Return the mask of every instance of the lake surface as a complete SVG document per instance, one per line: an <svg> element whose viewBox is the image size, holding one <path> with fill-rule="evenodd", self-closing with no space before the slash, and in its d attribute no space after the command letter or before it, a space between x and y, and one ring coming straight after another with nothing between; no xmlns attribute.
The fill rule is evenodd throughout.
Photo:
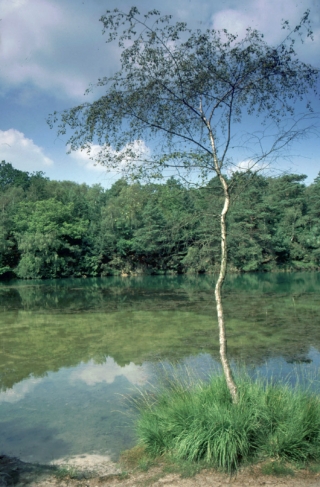
<svg viewBox="0 0 320 487"><path fill-rule="evenodd" d="M87 453L109 454L115 460L121 450L133 446L135 439L133 425L134 411L129 399L139 394L139 390L155 382L161 367L170 368L172 363L185 365L197 374L204 376L217 368L219 363L217 325L213 295L215 276L189 276L167 277L151 276L133 278L73 279L54 281L18 281L0 284L0 453L19 457L25 461L46 463L62 457ZM320 361L320 274L315 273L275 274L253 274L229 276L224 289L224 297L229 353L233 363L250 366L250 370L269 375L284 377L298 366L300 372L310 373L317 380Z"/></svg>

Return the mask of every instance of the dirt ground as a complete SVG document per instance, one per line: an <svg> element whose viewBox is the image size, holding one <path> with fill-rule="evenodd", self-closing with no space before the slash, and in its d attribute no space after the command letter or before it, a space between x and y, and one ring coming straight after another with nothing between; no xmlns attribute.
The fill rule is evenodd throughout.
<svg viewBox="0 0 320 487"><path fill-rule="evenodd" d="M183 478L177 473L164 473L161 467L152 467L148 471L122 472L117 465L107 459L103 461L97 457L90 463L95 465L91 471L86 464L86 456L81 456L85 464L81 466L78 460L64 465L58 465L44 466L25 463L17 459L0 456L0 487L7 487L91 487L215 487L253 487L257 486L276 487L320 487L320 473L312 473L300 470L291 475L283 476L262 475L260 466L248 467L242 470L236 475L231 477L225 474L218 473L213 470L204 470L193 477Z"/></svg>

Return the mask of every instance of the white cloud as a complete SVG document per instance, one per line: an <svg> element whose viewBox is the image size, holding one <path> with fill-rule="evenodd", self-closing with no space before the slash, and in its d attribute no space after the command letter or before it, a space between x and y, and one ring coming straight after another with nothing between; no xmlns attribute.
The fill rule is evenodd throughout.
<svg viewBox="0 0 320 487"><path fill-rule="evenodd" d="M140 140L134 140L131 144L127 144L121 151L117 151L109 147L96 144L91 144L90 151L86 150L78 150L71 152L71 157L77 161L79 165L89 170L94 170L100 172L106 172L106 167L98 161L103 162L105 156L106 158L108 154L119 159L119 162L117 172L125 172L126 168L132 163L136 165L142 160L150 155L151 151L144 141ZM135 157L132 157L134 153ZM116 172L114 170L110 172Z"/></svg>
<svg viewBox="0 0 320 487"><path fill-rule="evenodd" d="M106 7L102 1L54 0L0 0L0 46L1 66L0 77L3 92L25 84L30 84L61 98L70 97L74 99L81 99L85 90L90 83L95 83L99 77L111 75L119 66L119 48L114 44L105 44L106 36L102 36L102 25L98 20L105 11ZM267 40L272 42L282 39L284 31L280 29L281 18L289 19L293 25L298 21L305 10L310 6L315 27L315 43L305 43L303 51L312 61L318 58L319 40L319 16L314 5L316 0L305 0L295 5L289 0L244 0L234 9L231 0L220 3L203 0L187 4L182 0L175 2L174 6L167 0L155 0L154 8L159 7L163 13L172 13L176 20L185 20L190 27L208 26L208 19L212 18L212 23L215 28L226 28L243 35L246 27L251 25L265 32ZM117 0L108 0L107 8L113 9L118 6ZM121 7L125 12L131 5L129 0L122 0ZM136 3L142 12L146 11L144 0L137 0ZM225 8L219 11L222 4Z"/></svg>
<svg viewBox="0 0 320 487"><path fill-rule="evenodd" d="M246 28L251 25L252 27L257 28L258 26L251 15L250 17L245 13L238 10L232 9L227 9L216 13L218 14L213 15L213 28L217 30L225 29L230 32L237 34L241 38L245 37L246 32Z"/></svg>
<svg viewBox="0 0 320 487"><path fill-rule="evenodd" d="M256 172L260 173L270 169L270 164L268 163L258 163L253 160L249 159L248 160L244 160L239 162L239 163L232 165L229 166L227 171L229 176L236 172L245 172L250 171L256 173Z"/></svg>
<svg viewBox="0 0 320 487"><path fill-rule="evenodd" d="M30 378L13 385L13 387L2 392L0 392L0 403L4 402L15 403L21 400L28 394L33 391L36 386L43 380L41 379Z"/></svg>
<svg viewBox="0 0 320 487"><path fill-rule="evenodd" d="M1 4L0 5L0 14L1 18L11 12L24 5L27 1L28 0L2 0Z"/></svg>
<svg viewBox="0 0 320 487"><path fill-rule="evenodd" d="M61 2L57 0L5 0L4 4L0 6L0 28L1 40L0 44L1 66L0 79L3 85L3 92L15 86L19 86L24 83L30 83L46 91L52 92L58 98L68 96L74 98L81 98L91 82L96 82L100 75L108 73L109 68L105 69L106 53L106 45L102 36L102 26L99 22L99 18L105 9L95 5L90 5L85 2ZM116 59L109 48L108 61L108 66L115 64ZM103 65L103 72L99 71Z"/></svg>
<svg viewBox="0 0 320 487"><path fill-rule="evenodd" d="M40 82L39 76L43 70L36 61L37 53L46 52L51 53L54 48L52 44L52 32L63 23L63 16L58 7L45 0L36 0L12 1L8 0L3 3L0 8L1 24L1 42L2 76L5 81L15 84L21 82L31 80Z"/></svg>
<svg viewBox="0 0 320 487"><path fill-rule="evenodd" d="M90 153L87 152L87 150L81 150L79 149L75 151L71 152L71 157L81 166L88 170L93 170L99 172L105 172L105 168L100 164L95 163L94 159L96 158L101 150L101 146L96 144L92 144Z"/></svg>
<svg viewBox="0 0 320 487"><path fill-rule="evenodd" d="M95 364L93 360L83 366L79 369L71 374L70 381L81 380L90 386L102 382L109 384L113 383L117 376L125 376L130 383L137 385L141 385L147 381L147 374L145 368L142 366L138 366L131 362L129 365L122 367L117 364L112 357L107 357L105 364Z"/></svg>
<svg viewBox="0 0 320 487"><path fill-rule="evenodd" d="M214 29L226 29L231 32L238 34L240 38L244 37L247 27L251 27L259 30L265 33L269 42L272 41L282 33L283 38L283 32L281 29L281 19L285 18L290 21L299 19L300 10L293 8L289 10L285 8L287 0L270 0L267 2L259 0L251 0L250 4L245 8L231 8L222 10L214 14L212 20Z"/></svg>
<svg viewBox="0 0 320 487"><path fill-rule="evenodd" d="M310 0L294 4L293 5L291 0L251 0L244 9L243 4L237 8L227 8L213 14L212 19L213 28L218 30L227 29L228 31L238 35L240 39L245 36L247 26L258 30L264 33L267 42L275 44L282 41L287 34L281 27L282 20L288 20L292 28L298 24L305 11L310 7L314 34L314 43L309 39L301 46L299 42L295 47L298 53L305 62L314 62L318 57L320 39L319 12L314 7L314 2Z"/></svg>
<svg viewBox="0 0 320 487"><path fill-rule="evenodd" d="M26 171L36 171L43 170L53 165L53 161L45 155L42 148L34 143L32 139L27 138L23 133L14 129L10 129L6 131L0 131L0 159L13 164L15 168Z"/></svg>

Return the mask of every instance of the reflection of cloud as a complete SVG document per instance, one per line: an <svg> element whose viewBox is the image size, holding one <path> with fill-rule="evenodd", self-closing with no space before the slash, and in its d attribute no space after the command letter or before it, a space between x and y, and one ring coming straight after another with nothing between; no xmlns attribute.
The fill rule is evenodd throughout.
<svg viewBox="0 0 320 487"><path fill-rule="evenodd" d="M4 402L15 403L21 400L28 394L33 391L37 384L38 384L43 380L39 378L37 379L31 378L22 381L16 384L11 388L7 390L0 393L0 403Z"/></svg>
<svg viewBox="0 0 320 487"><path fill-rule="evenodd" d="M147 374L145 368L142 366L138 366L131 362L129 365L122 367L117 364L112 357L107 357L105 364L95 364L92 359L88 364L83 364L80 369L78 369L71 374L71 380L83 380L88 386L94 385L100 382L105 382L109 384L113 383L117 376L125 376L130 383L140 385L146 382L147 378Z"/></svg>
<svg viewBox="0 0 320 487"><path fill-rule="evenodd" d="M52 165L54 162L43 153L43 149L35 144L32 139L27 138L23 133L15 129L12 128L5 131L0 130L0 143L1 159L5 160L13 164L14 167L21 170L35 171L42 170L47 167Z"/></svg>

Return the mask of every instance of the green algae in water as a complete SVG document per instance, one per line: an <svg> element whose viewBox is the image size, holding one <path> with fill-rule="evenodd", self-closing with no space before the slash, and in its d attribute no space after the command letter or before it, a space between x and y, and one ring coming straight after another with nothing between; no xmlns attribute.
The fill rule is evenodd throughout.
<svg viewBox="0 0 320 487"><path fill-rule="evenodd" d="M209 369L218 363L218 341L213 294L214 278L205 276L161 277L127 279L116 278L13 283L0 287L0 382L1 452L14 455L26 460L45 462L63 456L88 452L110 453L115 459L121 450L131 446L135 440L132 429L133 414L124 396L137 394L136 388L154 380L154 364L167 361L192 363L192 367ZM318 364L320 344L320 281L317 273L230 276L224 291L229 353L234 362L246 363L265 371L266 360L274 370L282 364L286 374L294 362Z"/></svg>

